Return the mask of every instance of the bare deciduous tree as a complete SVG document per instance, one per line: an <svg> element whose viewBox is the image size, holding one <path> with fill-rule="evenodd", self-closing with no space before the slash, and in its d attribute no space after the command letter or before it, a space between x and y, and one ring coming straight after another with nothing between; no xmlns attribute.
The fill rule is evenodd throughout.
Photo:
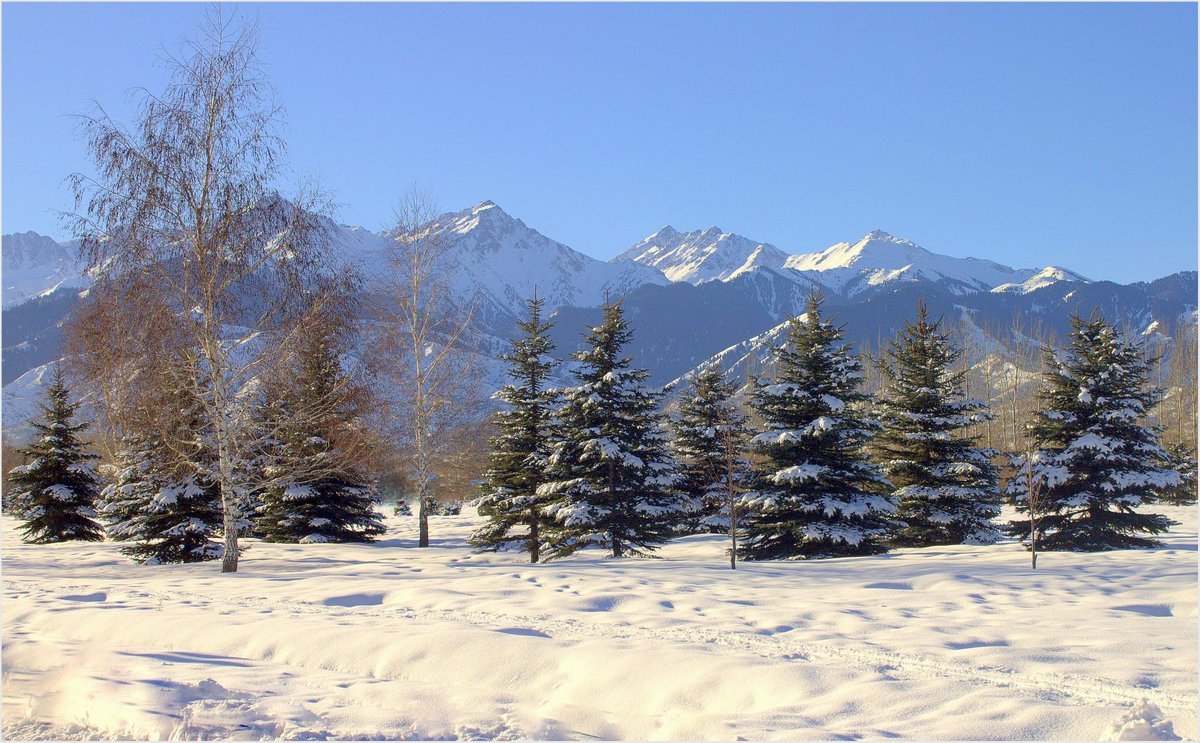
<svg viewBox="0 0 1200 743"><path fill-rule="evenodd" d="M169 383L168 361L179 357L181 352L182 320L170 310L162 293L136 276L126 276L120 281L103 278L90 289L84 302L72 312L63 326L65 367L76 383L81 402L97 424L94 434L96 446L108 461L112 461L125 437L134 430L146 430L145 412L153 408L160 388Z"/></svg>
<svg viewBox="0 0 1200 743"><path fill-rule="evenodd" d="M1035 472L1035 464L1037 455L1031 448L1025 452L1023 468L1020 472L1020 476L1025 478L1025 488L1030 526L1030 543L1031 569L1037 570L1037 529L1041 495L1044 488L1044 483Z"/></svg>
<svg viewBox="0 0 1200 743"><path fill-rule="evenodd" d="M1178 324L1174 334L1174 344L1169 359L1169 368L1166 375L1168 392L1163 407L1164 423L1167 430L1172 432L1173 444L1195 453L1197 442L1197 325L1194 319Z"/></svg>
<svg viewBox="0 0 1200 743"><path fill-rule="evenodd" d="M464 426L478 417L480 400L476 356L469 346L472 308L456 302L448 260L449 242L429 228L438 214L431 196L413 187L402 197L390 237L386 285L377 317L380 340L374 344L379 375L389 381L392 428L411 483L416 487L419 524L419 547L429 546L428 518L433 492L432 486L446 453L454 448Z"/></svg>
<svg viewBox="0 0 1200 743"><path fill-rule="evenodd" d="M283 199L276 188L283 175L284 144L277 134L281 113L256 56L257 33L252 26L241 26L216 11L208 13L197 39L188 43L182 56L167 58L172 80L160 96L141 90L139 112L131 129L118 124L100 107L80 120L97 175L72 175L77 211L71 222L89 264L117 277L130 276L161 293L165 306L179 317L183 344L196 355L203 386L201 399L216 442L224 526L223 573L238 569L237 494L242 490L250 425L246 385L289 356L305 319L328 301L323 283L314 280L324 272L324 234L316 195Z"/></svg>
<svg viewBox="0 0 1200 743"><path fill-rule="evenodd" d="M730 520L729 533L731 545L730 554L730 568L735 570L737 565L738 535L740 520L738 504L746 489L745 485L748 478L750 464L746 457L746 441L747 437L746 416L734 407L720 407L718 411L718 423L716 431L721 471L711 473L714 481L722 480L724 484L727 508Z"/></svg>

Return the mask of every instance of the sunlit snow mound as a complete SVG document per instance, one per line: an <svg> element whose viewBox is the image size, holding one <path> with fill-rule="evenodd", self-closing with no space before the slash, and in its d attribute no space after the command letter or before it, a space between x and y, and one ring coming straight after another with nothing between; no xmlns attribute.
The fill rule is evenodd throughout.
<svg viewBox="0 0 1200 743"><path fill-rule="evenodd" d="M1161 710L1155 704L1143 699L1127 712L1112 722L1102 735L1100 740L1121 741L1171 741L1182 739L1174 732L1172 722L1163 718Z"/></svg>

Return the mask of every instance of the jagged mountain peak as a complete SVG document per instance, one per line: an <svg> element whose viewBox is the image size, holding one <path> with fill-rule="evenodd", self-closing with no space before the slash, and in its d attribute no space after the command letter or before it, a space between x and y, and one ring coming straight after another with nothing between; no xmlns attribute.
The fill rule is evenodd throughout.
<svg viewBox="0 0 1200 743"><path fill-rule="evenodd" d="M615 257L614 262L631 262L658 269L670 280L697 284L715 280L727 281L751 271L779 270L790 276L818 283L836 293L850 296L894 282L931 282L947 285L952 292L962 294L991 290L1000 286L1013 291L1025 291L1061 280L1086 280L1072 272L1048 269L1014 269L988 260L955 257L933 253L912 241L879 228L873 230L854 242L840 242L822 251L798 255L790 255L767 243L761 243L715 227L683 233L667 225Z"/></svg>
<svg viewBox="0 0 1200 743"><path fill-rule="evenodd" d="M665 284L668 280L657 270L638 265L616 265L590 257L544 235L506 212L493 201L487 200L462 210L441 214L423 229L426 237L434 237L446 241L446 265L455 294L475 304L477 321L503 335L510 332L514 318L524 316L526 299L532 296L535 289L551 309L567 305L594 306L603 301L606 292L619 296L642 284Z"/></svg>
<svg viewBox="0 0 1200 743"><path fill-rule="evenodd" d="M676 237L681 233L668 223L646 238L648 240L657 238L664 240L672 239Z"/></svg>
<svg viewBox="0 0 1200 743"><path fill-rule="evenodd" d="M659 269L668 279L696 284L714 280L727 281L748 271L761 267L782 267L788 255L771 245L749 239L737 234L727 232L716 226L684 233L667 226L640 241L613 259L615 263L630 262Z"/></svg>
<svg viewBox="0 0 1200 743"><path fill-rule="evenodd" d="M880 229L876 229L871 231L857 241L849 245L852 250L860 254L871 251L894 251L910 252L917 254L930 254L932 253L911 240L901 237Z"/></svg>
<svg viewBox="0 0 1200 743"><path fill-rule="evenodd" d="M513 231L525 231L529 229L521 220L513 217L492 201L486 200L476 205L457 212L449 212L438 216L433 223L433 229L443 228L458 234L464 234L479 229L496 232Z"/></svg>
<svg viewBox="0 0 1200 743"><path fill-rule="evenodd" d="M5 234L2 239L3 305L7 307L33 297L45 295L61 287L82 288L89 283L85 271L86 267L78 254L78 243L60 243L52 238L33 231Z"/></svg>
<svg viewBox="0 0 1200 743"><path fill-rule="evenodd" d="M877 228L872 230L857 242L862 243L873 241L880 241L906 245L915 245L912 241L895 235L880 228Z"/></svg>

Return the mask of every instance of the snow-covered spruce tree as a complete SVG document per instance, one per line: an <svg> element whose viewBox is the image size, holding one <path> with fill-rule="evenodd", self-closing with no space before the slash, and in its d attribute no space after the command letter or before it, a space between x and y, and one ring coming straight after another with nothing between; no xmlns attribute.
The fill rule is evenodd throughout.
<svg viewBox="0 0 1200 743"><path fill-rule="evenodd" d="M572 355L579 364L576 374L578 385L562 390L563 403L556 417L554 447L548 462L548 481L538 487L537 494L548 501L542 512L548 519L545 530L550 558L567 555L578 549L595 546L610 550L613 557L647 554L672 537L680 520L694 508L688 497L670 491L676 479L657 411L660 394L645 389L646 370L630 369L630 359L620 354L633 335L622 313L619 301L603 305L604 322L585 335L589 348Z"/></svg>
<svg viewBox="0 0 1200 743"><path fill-rule="evenodd" d="M113 479L101 490L97 503L97 511L105 526L106 538L112 541L127 541L137 537L135 529L137 519L156 492L152 454L160 449L151 437L143 434L129 434L122 438L121 448L115 455L113 462Z"/></svg>
<svg viewBox="0 0 1200 743"><path fill-rule="evenodd" d="M101 509L110 539L126 542L120 550L140 563L155 564L199 562L221 558L224 548L218 537L223 522L216 464L215 442L205 422L194 361L181 361L166 371L166 383L154 401L156 410L138 421L143 430L131 432L124 440L125 448L117 456L117 478L101 494Z"/></svg>
<svg viewBox="0 0 1200 743"><path fill-rule="evenodd" d="M72 403L60 368L56 365L46 392L46 401L40 404L42 413L41 420L32 420L30 424L39 437L31 445L16 450L28 463L10 469L9 477L12 488L10 497L12 515L24 522L21 527L24 541L32 543L49 543L73 540L98 541L103 539L102 527L95 519L99 483L92 471L92 460L96 456L84 452L78 435L88 427L88 423L74 423L74 417L79 403Z"/></svg>
<svg viewBox="0 0 1200 743"><path fill-rule="evenodd" d="M429 515L436 516L457 516L461 515L462 505L462 501L443 501L436 499L431 499L430 506Z"/></svg>
<svg viewBox="0 0 1200 743"><path fill-rule="evenodd" d="M273 483L273 477L280 473L283 459L286 455L281 438L293 414L289 406L290 396L284 395L284 384L268 384L263 392L257 396L252 415L253 427L257 434L246 461L246 466L249 471L245 495L240 504L240 511L244 515L246 526L238 532L239 536L263 537L262 528L266 522L261 517L264 508L266 492Z"/></svg>
<svg viewBox="0 0 1200 743"><path fill-rule="evenodd" d="M1042 486L1036 516L1036 538L1038 551L1088 551L1153 547L1160 543L1151 536L1166 531L1172 522L1162 515L1138 512L1137 507L1154 501L1153 493L1180 484L1180 474L1168 466L1168 453L1157 443L1158 430L1143 420L1161 398L1161 390L1148 384L1150 366L1139 344L1126 340L1096 312L1090 319L1073 316L1068 348L1046 353L1046 369L1038 395L1042 406L1028 430L1038 449L1034 452L1033 479ZM1027 477L1015 477L1006 490L1025 519L1010 522L1010 533L1024 540L1029 538Z"/></svg>
<svg viewBox="0 0 1200 743"><path fill-rule="evenodd" d="M215 538L220 531L221 519L218 488L214 475L187 471L183 464L180 471L161 473L149 471L142 482L141 493L149 496L142 504L141 510L131 519L111 529L110 533L120 530L126 543L120 550L137 561L147 564L189 563L218 559L223 555L223 544Z"/></svg>
<svg viewBox="0 0 1200 743"><path fill-rule="evenodd" d="M349 407L351 382L341 368L338 333L318 324L306 333L289 384L279 384L266 405L273 430L263 432L276 443L266 449L268 459L263 470L265 484L261 491L256 530L266 542L371 542L386 530L376 506L378 499L374 483L337 443L339 435L354 416Z"/></svg>
<svg viewBox="0 0 1200 743"><path fill-rule="evenodd" d="M1187 444L1180 443L1171 446L1167 449L1169 456L1168 465L1180 474L1180 481L1178 485L1161 488L1157 492L1157 497L1160 502L1175 505L1191 505L1197 502L1197 451Z"/></svg>
<svg viewBox="0 0 1200 743"><path fill-rule="evenodd" d="M88 428L88 423L73 423L79 402L72 402L60 366L56 365L46 389L46 401L41 403L41 420L28 421L39 437L27 447L16 450L29 463L11 468L7 475L13 490L8 497L12 515L25 522L21 528L27 543L42 544L72 540L97 541L104 538L100 523L96 522L96 501L100 484L92 470L92 462L97 455L84 453L78 434Z"/></svg>
<svg viewBox="0 0 1200 743"><path fill-rule="evenodd" d="M679 490L698 503L697 526L699 531L711 533L730 533L733 502L750 478L749 465L743 453L749 438L746 417L738 410L734 385L726 380L720 369L714 367L700 371L691 379L689 388L683 393L676 418L672 423L673 434L672 449L680 468Z"/></svg>
<svg viewBox="0 0 1200 743"><path fill-rule="evenodd" d="M529 552L531 562L539 562L542 538L540 531L542 499L537 495L537 487L544 481L547 464L551 452L549 437L554 401L545 383L555 362L549 355L554 347L547 334L553 325L541 318L545 302L536 295L528 301L529 318L519 323L523 335L511 341L511 348L502 358L509 366L507 373L514 382L502 388L495 396L508 406L493 417L498 434L490 440L490 467L486 473L483 493L476 503L479 515L487 517L488 522L472 535L469 543L486 552L519 546Z"/></svg>
<svg viewBox="0 0 1200 743"><path fill-rule="evenodd" d="M868 461L863 448L875 426L856 409L868 399L861 389L861 365L842 341L842 331L821 316L821 294L811 295L804 314L791 321L786 342L776 350L775 382L756 381L752 403L767 429L751 439L751 448L760 455L753 491L743 497L745 532L740 552L743 559L805 559L875 554L886 551L885 539L894 526L895 500L890 494L890 485L880 469Z"/></svg>
<svg viewBox="0 0 1200 743"><path fill-rule="evenodd" d="M886 345L879 365L885 381L875 409L882 428L874 441L874 453L894 487L899 503L898 520L903 522L891 539L897 546L922 546L993 543L1000 536L992 520L999 516L1000 493L997 468L990 460L997 452L975 446L976 440L964 433L967 426L992 418L984 402L965 398L965 370L954 371L954 363L962 354L938 321L931 322L924 301L918 303L916 322L907 322L896 338Z"/></svg>

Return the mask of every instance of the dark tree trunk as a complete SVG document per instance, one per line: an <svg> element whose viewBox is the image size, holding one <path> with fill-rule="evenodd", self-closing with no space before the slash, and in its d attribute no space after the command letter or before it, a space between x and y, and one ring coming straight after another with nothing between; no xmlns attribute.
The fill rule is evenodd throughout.
<svg viewBox="0 0 1200 743"><path fill-rule="evenodd" d="M530 562L535 563L539 562L540 539L539 532L539 520L536 506L530 506L530 537L529 542Z"/></svg>

